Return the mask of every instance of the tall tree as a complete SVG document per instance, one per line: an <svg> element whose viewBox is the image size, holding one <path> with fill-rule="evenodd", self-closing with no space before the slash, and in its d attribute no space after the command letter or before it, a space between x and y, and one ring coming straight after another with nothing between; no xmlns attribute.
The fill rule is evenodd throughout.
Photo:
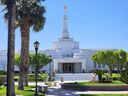
<svg viewBox="0 0 128 96"><path fill-rule="evenodd" d="M126 66L127 53L123 50L117 51L119 50L114 51L112 50L108 50L106 51L99 51L99 52L92 55L91 58L93 61L97 62L97 64L103 64L108 65L110 71L110 75L112 75L112 70L116 67L119 73L119 69L121 74L122 69ZM121 55L121 59L120 57Z"/></svg>
<svg viewBox="0 0 128 96"><path fill-rule="evenodd" d="M46 0L16 0L16 27L20 27L21 37L21 57L20 61L19 74L18 89L20 90L24 90L24 86L29 86L28 85L28 81L27 76L28 78L29 62L29 39L30 27L32 27L35 32L37 32L43 29L44 28L45 20L44 13L46 12L44 6L41 5L41 2ZM7 12L5 15L5 18L7 18ZM24 85L23 84L24 82Z"/></svg>
<svg viewBox="0 0 128 96"><path fill-rule="evenodd" d="M47 64L52 62L52 59L48 56L47 56L43 53L38 53L38 57L39 71L43 66L47 65ZM31 69L35 70L36 62L35 64L36 60L36 55L33 53L29 54L30 56L29 57L30 69ZM15 54L15 64L18 68L20 65L20 54Z"/></svg>
<svg viewBox="0 0 128 96"><path fill-rule="evenodd" d="M127 54L124 50L120 50L119 53L119 54L121 57L119 61L121 61L119 63L119 67L120 73L120 75L122 71L125 66L126 66L127 62Z"/></svg>
<svg viewBox="0 0 128 96"><path fill-rule="evenodd" d="M14 76L14 61L15 47L15 0L9 0L5 2L5 0L1 0L1 3L4 4L4 3L7 4L7 10L8 18L7 16L8 24L8 47L7 60L7 64L8 62L7 67L7 96L15 96L15 91Z"/></svg>
<svg viewBox="0 0 128 96"><path fill-rule="evenodd" d="M19 2L17 6L17 14L19 14L19 18L17 18L17 20L20 26L21 36L22 41L21 46L21 57L20 64L19 79L18 88L19 90L23 90L23 80L24 82L24 86L28 86L28 80L27 76L28 78L29 62L29 36L30 28L32 25L35 32L36 30L36 32L41 30L42 28L43 30L45 19L43 15L45 12L45 8L38 3L45 0L23 0ZM19 8L21 9L18 9Z"/></svg>
<svg viewBox="0 0 128 96"><path fill-rule="evenodd" d="M99 51L99 52L92 55L91 58L93 61L97 62L97 64L109 65L108 66L110 71L110 75L112 75L112 69L113 69L115 65L114 56L114 51L112 50L108 50L106 51Z"/></svg>
<svg viewBox="0 0 128 96"><path fill-rule="evenodd" d="M104 62L107 66L108 65L110 72L111 77L112 75L112 71L115 65L114 56L114 51L112 50L108 50L104 52L106 53L105 54L103 64Z"/></svg>
<svg viewBox="0 0 128 96"><path fill-rule="evenodd" d="M114 51L114 60L116 65L115 66L117 70L118 76L119 74L119 69L120 59L120 55L118 50Z"/></svg>

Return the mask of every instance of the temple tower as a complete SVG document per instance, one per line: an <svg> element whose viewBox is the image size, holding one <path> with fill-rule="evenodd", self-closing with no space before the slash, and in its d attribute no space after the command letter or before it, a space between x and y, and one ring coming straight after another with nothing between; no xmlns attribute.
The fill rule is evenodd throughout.
<svg viewBox="0 0 128 96"><path fill-rule="evenodd" d="M66 6L64 6L64 11L65 15L63 17L63 27L62 38L65 39L69 39L68 24L67 23L68 20L66 14Z"/></svg>

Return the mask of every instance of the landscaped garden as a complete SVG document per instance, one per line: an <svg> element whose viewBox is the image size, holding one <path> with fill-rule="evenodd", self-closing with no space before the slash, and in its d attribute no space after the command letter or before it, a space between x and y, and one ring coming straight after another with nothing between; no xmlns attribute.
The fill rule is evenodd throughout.
<svg viewBox="0 0 128 96"><path fill-rule="evenodd" d="M5 71L0 71L0 96L5 96L6 95L6 91L7 87L6 89L6 83L5 83L7 78L6 73ZM17 90L17 86L15 86L15 89L16 95L29 96L33 96L34 92L35 94L35 90L34 87L36 86L32 86L24 87L24 90ZM28 74L29 80L29 81L34 82L35 82L35 75L31 75L33 74L29 75ZM44 81L44 78L48 77L48 75L39 75L40 78L37 78L41 81ZM19 77L20 76L16 76L14 77L15 81L18 81ZM44 93L40 92L39 91L40 96L44 96Z"/></svg>
<svg viewBox="0 0 128 96"><path fill-rule="evenodd" d="M78 83L74 82L75 83L70 83L68 84L72 84L85 85L125 85L127 84L121 81L113 81L110 83L100 83L96 81L90 81L88 82L76 82Z"/></svg>
<svg viewBox="0 0 128 96"><path fill-rule="evenodd" d="M128 94L81 94L83 95L79 95L82 96L128 96Z"/></svg>
<svg viewBox="0 0 128 96"><path fill-rule="evenodd" d="M35 74L29 74L28 77L28 81L31 82L35 82L35 78L36 78ZM38 81L39 81L43 82L45 78L48 78L48 75L39 75ZM14 76L14 80L17 81L18 81L19 77L18 75L16 76Z"/></svg>
<svg viewBox="0 0 128 96"><path fill-rule="evenodd" d="M24 87L24 90L17 90L17 86L15 86L15 91L17 96L18 95L29 96L33 96L34 92L35 94L34 87L35 86ZM6 94L6 88L3 84L1 87L0 85L0 96L5 96ZM41 95L39 96L44 96L44 93L41 92L37 92Z"/></svg>

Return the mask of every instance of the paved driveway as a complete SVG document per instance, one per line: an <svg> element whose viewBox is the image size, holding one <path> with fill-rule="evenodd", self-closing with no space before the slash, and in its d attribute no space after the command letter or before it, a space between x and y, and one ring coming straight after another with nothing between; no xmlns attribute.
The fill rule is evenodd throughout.
<svg viewBox="0 0 128 96"><path fill-rule="evenodd" d="M49 92L44 96L80 96L78 95L77 95L75 91L71 90L64 90L59 87L52 87L48 88L48 90Z"/></svg>

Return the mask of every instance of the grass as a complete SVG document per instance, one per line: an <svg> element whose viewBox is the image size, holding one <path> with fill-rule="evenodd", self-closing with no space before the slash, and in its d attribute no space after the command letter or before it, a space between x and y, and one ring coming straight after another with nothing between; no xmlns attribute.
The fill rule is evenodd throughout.
<svg viewBox="0 0 128 96"><path fill-rule="evenodd" d="M92 81L88 81L90 82L77 82L77 84L82 85L126 85L126 84L120 81L114 81L111 83L100 83ZM74 83L67 83L70 84L76 84Z"/></svg>
<svg viewBox="0 0 128 96"><path fill-rule="evenodd" d="M81 94L83 95L79 95L82 96L128 96L128 94Z"/></svg>
<svg viewBox="0 0 128 96"><path fill-rule="evenodd" d="M34 92L35 93L32 89L34 88L34 86L24 87L24 90L17 90L17 85L15 88L16 95L30 96L33 96ZM0 90L0 96L2 96L6 95L6 87L5 87L1 89ZM39 91L40 96L45 96L44 93L40 92Z"/></svg>

